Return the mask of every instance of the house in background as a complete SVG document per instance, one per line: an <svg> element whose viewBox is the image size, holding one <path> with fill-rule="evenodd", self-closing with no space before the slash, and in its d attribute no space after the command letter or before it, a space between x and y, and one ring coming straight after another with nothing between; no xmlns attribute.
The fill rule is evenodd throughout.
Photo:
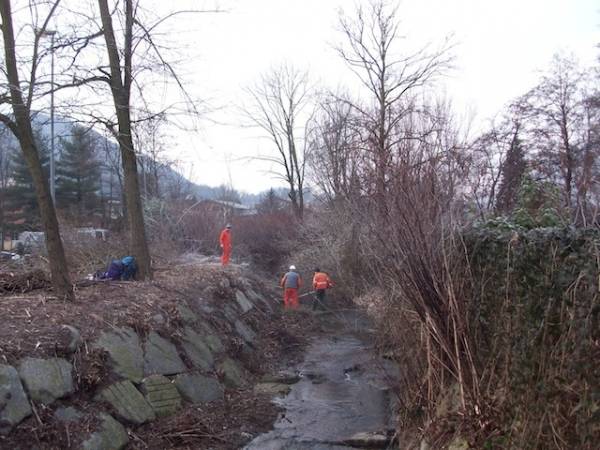
<svg viewBox="0 0 600 450"><path fill-rule="evenodd" d="M211 214L213 214L223 220L223 222L229 222L234 216L248 216L256 214L256 209L252 207L238 203L222 200L205 199L200 201L197 203L198 209L202 210Z"/></svg>

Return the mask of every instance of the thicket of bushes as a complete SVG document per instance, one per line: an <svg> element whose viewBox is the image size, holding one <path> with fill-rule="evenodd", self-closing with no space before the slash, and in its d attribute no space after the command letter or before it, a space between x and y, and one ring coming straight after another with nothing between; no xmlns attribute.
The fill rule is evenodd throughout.
<svg viewBox="0 0 600 450"><path fill-rule="evenodd" d="M289 254L300 232L300 226L290 211L283 209L259 210L257 215L225 217L222 210L203 207L199 205L184 205L156 200L146 203L145 213L148 235L151 245L151 251L153 255L171 256L186 252L196 252L207 255L220 255L219 236L227 221L232 224L233 250L233 260L242 260L253 263L263 269L273 270L281 266Z"/></svg>
<svg viewBox="0 0 600 450"><path fill-rule="evenodd" d="M456 231L444 239L438 260L419 261L425 252L413 253L403 264L417 265L384 284L379 299L366 295L367 301L380 305L382 341L398 361L401 371L401 430L420 428L432 448L440 448L457 436L463 436L472 448L507 449L593 449L597 445L600 429L600 307L598 279L600 272L600 231L595 229L553 228L525 228L503 221ZM417 291L407 297L409 289Z"/></svg>
<svg viewBox="0 0 600 450"><path fill-rule="evenodd" d="M600 233L598 229L538 228L527 230L517 226L493 223L470 230L463 235L471 276L471 289L468 310L470 333L476 346L477 366L480 370L481 392L493 423L487 435L479 436L488 447L533 448L594 448L600 435L600 307L598 278L600 274Z"/></svg>
<svg viewBox="0 0 600 450"><path fill-rule="evenodd" d="M320 265L333 273L341 293L356 298L373 313L379 324L381 344L387 355L396 359L399 367L400 432L421 429L421 436L409 435L416 447L424 435L431 448L441 448L456 436L463 436L473 448L548 449L594 449L600 435L600 231L596 228L540 227L537 218L548 219L548 210L538 216L521 209L516 216L464 227L452 224L440 214L437 219L425 220L436 208L405 209L386 226L376 222L366 207L362 212L347 205L340 208L333 206L307 218L302 237L305 243L293 257L302 266Z"/></svg>

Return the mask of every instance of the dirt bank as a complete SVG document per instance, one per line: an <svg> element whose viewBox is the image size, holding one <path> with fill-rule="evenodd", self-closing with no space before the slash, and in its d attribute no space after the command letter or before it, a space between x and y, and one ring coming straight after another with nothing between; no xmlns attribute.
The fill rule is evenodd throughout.
<svg viewBox="0 0 600 450"><path fill-rule="evenodd" d="M126 430L126 448L239 448L259 434L269 429L277 416L277 407L271 403L268 395L255 393L254 386L262 377L297 362L310 334L320 329L310 313L282 314L279 307L279 293L266 275L257 275L247 268L235 266L224 269L217 265L193 262L173 264L172 269L157 271L154 282L114 282L93 284L78 289L76 303L59 302L44 290L18 295L0 297L3 313L0 319L0 365L20 374L16 382L29 398L30 412L17 424L7 423L13 430L0 436L0 448L64 449L85 447L86 443L102 430L104 413L119 420L116 425ZM174 356L182 367L170 372L155 372L172 384L182 375L198 375L214 381L222 394L209 401L190 401L184 397L174 414L136 423L115 405L107 401L106 391L125 384L149 398L144 388L149 361L144 360L144 380L129 379L115 368L114 355L97 344L108 336L122 336L125 331L139 340L145 359L153 341L165 342L177 352ZM24 373L25 360L37 362L58 361L70 370L68 377L74 386L50 400L37 401ZM220 348L212 350L210 365L198 366L185 341L195 330ZM76 410L76 420L64 420L58 416L65 410Z"/></svg>

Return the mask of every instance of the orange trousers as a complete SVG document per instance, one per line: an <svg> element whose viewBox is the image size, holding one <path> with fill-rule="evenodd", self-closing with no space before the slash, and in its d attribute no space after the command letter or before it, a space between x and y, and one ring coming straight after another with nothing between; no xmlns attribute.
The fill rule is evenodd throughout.
<svg viewBox="0 0 600 450"><path fill-rule="evenodd" d="M223 247L223 251L221 259L222 265L225 266L229 263L231 252L231 247Z"/></svg>
<svg viewBox="0 0 600 450"><path fill-rule="evenodd" d="M298 288L286 288L284 291L284 308L296 309L299 307Z"/></svg>

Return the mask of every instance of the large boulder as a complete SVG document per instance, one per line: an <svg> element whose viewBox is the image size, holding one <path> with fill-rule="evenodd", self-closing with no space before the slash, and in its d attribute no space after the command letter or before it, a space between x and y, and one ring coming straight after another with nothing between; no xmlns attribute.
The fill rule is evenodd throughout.
<svg viewBox="0 0 600 450"><path fill-rule="evenodd" d="M290 392L291 388L289 384L270 382L265 382L257 384L254 388L254 392L258 394L263 394L271 396L281 396L286 395Z"/></svg>
<svg viewBox="0 0 600 450"><path fill-rule="evenodd" d="M182 346L187 356L196 367L207 371L213 368L214 362L213 356L209 347L208 343L205 342L205 338L189 327L185 327L182 342Z"/></svg>
<svg viewBox="0 0 600 450"><path fill-rule="evenodd" d="M200 321L199 324L200 327L204 336L204 340L205 342L213 353L218 353L223 352L225 348L222 341L217 334L213 327L204 321Z"/></svg>
<svg viewBox="0 0 600 450"><path fill-rule="evenodd" d="M15 426L32 413L31 407L20 380L18 372L14 367L6 365L0 365L0 434L6 434L10 432L14 426Z"/></svg>
<svg viewBox="0 0 600 450"><path fill-rule="evenodd" d="M119 450L123 448L127 445L129 440L127 432L121 423L120 423L111 416L104 413L100 413L101 424L99 430L91 434L89 438L83 442L81 448L84 450Z"/></svg>
<svg viewBox="0 0 600 450"><path fill-rule="evenodd" d="M96 399L105 401L113 407L117 415L123 419L133 423L139 425L152 420L156 418L154 411L151 406L144 397L129 380L124 380L113 384L101 391Z"/></svg>
<svg viewBox="0 0 600 450"><path fill-rule="evenodd" d="M134 330L128 327L124 327L108 332L103 332L96 342L94 343L94 347L100 348L108 352L111 362L112 370L121 377L128 379L134 382L140 382L144 375L144 359L139 337Z"/></svg>
<svg viewBox="0 0 600 450"><path fill-rule="evenodd" d="M221 339L215 334L208 334L206 335L205 336L205 341L208 346L212 352L217 353L223 352L225 348L223 343Z"/></svg>
<svg viewBox="0 0 600 450"><path fill-rule="evenodd" d="M151 332L145 344L144 367L144 373L146 376L156 374L167 375L171 375L184 372L187 370L185 365L181 359L174 344L158 335L156 332Z"/></svg>
<svg viewBox="0 0 600 450"><path fill-rule="evenodd" d="M74 392L74 385L72 375L72 365L67 361L61 358L51 358L47 359L33 358L26 358L21 361L18 369L21 379L27 390L31 399L39 403L49 404L56 400Z"/></svg>
<svg viewBox="0 0 600 450"><path fill-rule="evenodd" d="M242 291L238 290L236 290L235 295L237 304L238 304L242 311L242 313L246 313L255 307L254 306L254 305Z"/></svg>
<svg viewBox="0 0 600 450"><path fill-rule="evenodd" d="M171 380L161 375L153 375L144 379L141 385L141 389L146 399L153 409L157 417L167 416L175 413L181 407L182 401L181 397L177 389Z"/></svg>
<svg viewBox="0 0 600 450"><path fill-rule="evenodd" d="M243 370L232 358L227 358L219 364L218 369L223 375L223 379L226 387L234 389L242 387L246 384L245 374Z"/></svg>
<svg viewBox="0 0 600 450"><path fill-rule="evenodd" d="M232 324L239 319L239 316L237 312L231 307L232 306L226 305L222 308L222 312L226 321Z"/></svg>
<svg viewBox="0 0 600 450"><path fill-rule="evenodd" d="M177 311L179 316L184 322L189 323L196 323L199 319L198 315L185 303L179 303L177 306Z"/></svg>
<svg viewBox="0 0 600 450"><path fill-rule="evenodd" d="M76 422L83 418L83 414L78 410L71 406L66 407L58 407L54 413L54 417L57 421L65 423Z"/></svg>
<svg viewBox="0 0 600 450"><path fill-rule="evenodd" d="M184 374L180 374L175 378L174 383L179 392L185 400L194 403L203 403L212 401L222 399L224 394L223 388L216 379L198 374L188 373Z"/></svg>
<svg viewBox="0 0 600 450"><path fill-rule="evenodd" d="M72 326L68 325L63 325L60 330L58 334L56 345L57 349L58 349L66 353L73 353L77 351L81 346L83 344L83 340L80 333L78 329Z"/></svg>
<svg viewBox="0 0 600 450"><path fill-rule="evenodd" d="M249 299L253 302L258 305L259 303L263 305L267 310L268 311L273 311L273 306L269 300L268 300L264 297L258 294L253 290L252 289L248 289L247 288L246 293Z"/></svg>
<svg viewBox="0 0 600 450"><path fill-rule="evenodd" d="M261 382L268 383L275 383L286 384L290 385L299 382L301 378L298 372L290 371L283 370L279 372L274 374L268 374L262 377Z"/></svg>
<svg viewBox="0 0 600 450"><path fill-rule="evenodd" d="M393 434L381 432L357 432L349 438L341 442L343 444L355 448L380 449L385 449L390 448L393 439Z"/></svg>
<svg viewBox="0 0 600 450"><path fill-rule="evenodd" d="M242 338L246 343L251 344L255 341L256 337L256 333L247 325L241 320L237 320L234 325L236 331Z"/></svg>

